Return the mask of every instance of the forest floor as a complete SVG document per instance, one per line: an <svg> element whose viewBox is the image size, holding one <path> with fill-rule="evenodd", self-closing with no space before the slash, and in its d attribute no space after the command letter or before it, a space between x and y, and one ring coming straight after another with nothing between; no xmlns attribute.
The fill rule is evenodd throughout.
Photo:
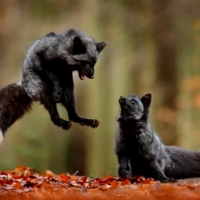
<svg viewBox="0 0 200 200"><path fill-rule="evenodd" d="M27 167L19 167L13 170L5 171L0 171L0 200L10 200L14 199L19 200L27 199L40 200L57 200L68 199L103 200L112 199L116 200L118 199L122 200L131 199L152 200L163 199L184 200L191 199L193 200L200 199L200 179L190 179L180 180L174 183L162 183L155 181L152 179L146 179L143 177L133 177L132 180L123 179L110 176L91 178L84 176L78 176L67 174L55 174L48 170L43 174Z"/></svg>

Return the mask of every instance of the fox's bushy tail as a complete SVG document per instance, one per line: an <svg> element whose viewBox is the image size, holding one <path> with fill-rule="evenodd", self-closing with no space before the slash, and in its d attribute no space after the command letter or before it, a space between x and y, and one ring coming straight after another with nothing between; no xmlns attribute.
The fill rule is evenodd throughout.
<svg viewBox="0 0 200 200"><path fill-rule="evenodd" d="M20 118L27 112L31 109L32 100L31 99L27 94L23 87L21 83L14 83L6 86L0 90L0 143L3 139L4 135L6 131L16 120Z"/></svg>

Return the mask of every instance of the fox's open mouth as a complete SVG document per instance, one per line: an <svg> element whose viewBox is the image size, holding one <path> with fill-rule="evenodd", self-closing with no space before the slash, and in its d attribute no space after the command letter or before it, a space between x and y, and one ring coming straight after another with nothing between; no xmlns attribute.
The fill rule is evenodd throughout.
<svg viewBox="0 0 200 200"><path fill-rule="evenodd" d="M81 80L84 80L85 76L90 79L93 79L94 77L94 68L89 66L90 65L85 65L87 66L80 66L77 71L78 71L79 77Z"/></svg>
<svg viewBox="0 0 200 200"><path fill-rule="evenodd" d="M79 78L82 80L84 80L85 76L85 74L83 70L81 69L78 70Z"/></svg>

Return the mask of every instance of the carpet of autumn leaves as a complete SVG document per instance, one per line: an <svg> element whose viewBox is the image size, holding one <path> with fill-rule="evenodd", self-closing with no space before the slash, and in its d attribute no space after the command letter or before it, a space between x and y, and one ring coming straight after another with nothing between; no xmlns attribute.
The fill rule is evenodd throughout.
<svg viewBox="0 0 200 200"><path fill-rule="evenodd" d="M95 199L95 200L118 199L122 200L129 199L153 200L154 199L167 199L171 198L176 200L181 199L200 199L200 179L193 179L181 180L175 183L160 183L151 179L146 179L143 177L133 177L131 181L126 179L122 179L110 176L94 178L90 178L85 176L78 176L67 174L59 174L57 175L47 170L43 175L27 167L19 167L13 170L5 171L0 171L0 199L2 200L23 199L44 200L48 199L51 200L56 199L60 200L65 199L86 199L90 200Z"/></svg>

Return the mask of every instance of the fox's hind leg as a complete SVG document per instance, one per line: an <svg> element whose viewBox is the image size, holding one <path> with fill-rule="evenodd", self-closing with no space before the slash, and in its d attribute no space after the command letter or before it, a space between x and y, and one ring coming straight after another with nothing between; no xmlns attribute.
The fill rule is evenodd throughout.
<svg viewBox="0 0 200 200"><path fill-rule="evenodd" d="M51 71L52 70L45 69L45 71L49 79L52 81L53 85L53 98L56 103L60 103L61 102L62 94L62 85L61 87L60 82L57 78Z"/></svg>
<svg viewBox="0 0 200 200"><path fill-rule="evenodd" d="M43 81L35 74L31 74L33 75L29 75L29 77L23 79L23 85L27 93L32 100L41 102L48 111L50 115L51 121L56 125L66 130L70 128L71 126L71 122L69 121L64 120L60 118L56 107L56 103L54 99L53 100L52 92L49 88L47 84Z"/></svg>
<svg viewBox="0 0 200 200"><path fill-rule="evenodd" d="M40 94L40 101L48 111L50 115L51 119L52 122L56 125L66 130L68 130L71 126L71 122L69 121L63 120L59 115L56 107L56 103L52 96L50 91L49 91L48 87L44 87L47 85L45 84L44 84Z"/></svg>
<svg viewBox="0 0 200 200"><path fill-rule="evenodd" d="M66 130L68 130L71 126L71 122L69 121L64 120L61 118L60 117L57 110L55 101L54 100L52 97L48 96L45 95L45 97L42 93L40 101L41 101L41 102L48 111L50 115L51 119L52 122L56 125Z"/></svg>
<svg viewBox="0 0 200 200"><path fill-rule="evenodd" d="M62 103L63 107L64 105L65 107L68 112L69 119L74 122L76 122L82 125L83 126L89 126L93 128L94 128L98 127L99 123L100 122L96 119L90 119L79 116L76 109L75 100L74 96L73 87L67 87L64 92L64 95L61 103Z"/></svg>
<svg viewBox="0 0 200 200"><path fill-rule="evenodd" d="M166 176L160 166L158 162L154 156L153 156L149 159L149 163L151 167L151 169L153 173L153 177L155 180L159 180L159 181L164 183L167 182L176 182L176 180L175 179L166 177Z"/></svg>

